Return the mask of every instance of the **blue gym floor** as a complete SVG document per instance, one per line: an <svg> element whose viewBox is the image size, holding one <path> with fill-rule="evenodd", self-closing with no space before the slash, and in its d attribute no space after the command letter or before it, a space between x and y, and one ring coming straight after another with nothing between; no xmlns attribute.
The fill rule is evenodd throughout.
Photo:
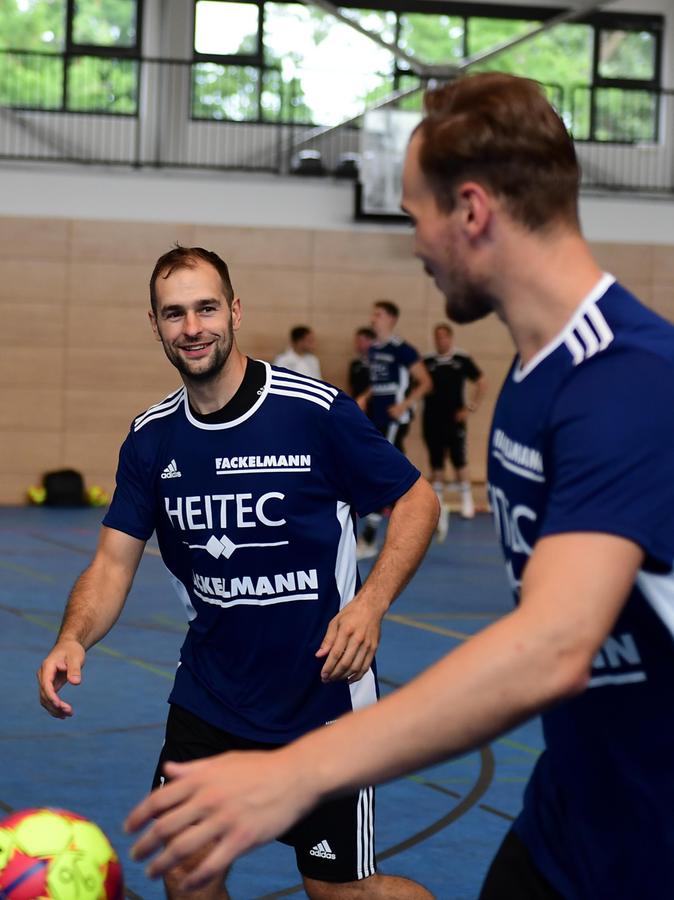
<svg viewBox="0 0 674 900"><path fill-rule="evenodd" d="M162 740L167 698L185 623L155 546L149 544L122 618L104 641L89 652L81 686L66 689L76 715L65 722L49 717L38 704L35 671L53 642L70 586L94 552L101 510L0 509L0 650L3 659L0 791L0 813L38 806L62 807L94 819L108 834L122 858L129 898L163 898L162 886L145 878L143 867L128 858L131 841L120 828L127 811L147 792ZM537 720L470 755L380 788L377 801L377 842L380 871L408 876L422 882L440 900L475 900L488 863L519 808L524 784L543 744ZM382 693L394 689L510 608L509 592L490 518L482 514L469 522L453 516L447 542L432 545L420 570L385 620L378 660ZM303 896L290 848L275 843L250 854L236 864L228 884L233 900ZM453 711L438 709L438 717Z"/></svg>

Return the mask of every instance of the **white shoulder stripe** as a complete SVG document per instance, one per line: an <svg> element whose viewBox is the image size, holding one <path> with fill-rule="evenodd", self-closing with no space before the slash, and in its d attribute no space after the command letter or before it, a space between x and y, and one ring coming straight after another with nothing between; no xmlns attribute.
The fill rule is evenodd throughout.
<svg viewBox="0 0 674 900"><path fill-rule="evenodd" d="M574 365L578 365L584 357L584 351L582 345L573 332L570 332L565 339L565 344L570 353L573 358Z"/></svg>
<svg viewBox="0 0 674 900"><path fill-rule="evenodd" d="M180 387L175 391L170 394L161 401L151 406L143 413L136 417L133 424L140 424L142 420L169 405L173 405L174 401L183 395L184 387Z"/></svg>
<svg viewBox="0 0 674 900"><path fill-rule="evenodd" d="M566 346L573 358L574 367L585 360L606 349L614 339L614 335L604 316L594 303L586 309L584 313L575 323L573 329L567 335L565 341Z"/></svg>
<svg viewBox="0 0 674 900"><path fill-rule="evenodd" d="M272 365L271 372L272 383L276 379L284 379L298 382L305 386L312 386L316 388L321 388L332 394L333 396L337 396L337 389L319 380L310 377L291 372L281 371Z"/></svg>
<svg viewBox="0 0 674 900"><path fill-rule="evenodd" d="M307 400L312 402L322 407L327 410L330 410L331 404L320 398L294 389L292 390L286 390L279 388L274 388L273 383L268 392L272 394Z"/></svg>
<svg viewBox="0 0 674 900"><path fill-rule="evenodd" d="M272 377L271 383L271 387L275 388L286 389L302 392L309 392L321 397L329 403L332 403L336 395L324 388L324 386L316 382L312 383L300 384L278 377Z"/></svg>
<svg viewBox="0 0 674 900"><path fill-rule="evenodd" d="M599 337L599 349L602 350L612 342L614 335L604 316L595 304L588 308L587 316L593 325Z"/></svg>
<svg viewBox="0 0 674 900"><path fill-rule="evenodd" d="M155 420L172 414L178 410L183 403L183 397L181 396L175 399L172 404L159 409L151 415L145 414L140 421L136 420L133 426L134 431L136 432L150 422Z"/></svg>

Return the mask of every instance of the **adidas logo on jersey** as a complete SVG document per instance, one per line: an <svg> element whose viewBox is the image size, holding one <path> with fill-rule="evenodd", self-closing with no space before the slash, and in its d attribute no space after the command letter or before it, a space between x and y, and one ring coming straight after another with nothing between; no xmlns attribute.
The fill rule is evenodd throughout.
<svg viewBox="0 0 674 900"><path fill-rule="evenodd" d="M176 462L174 458L164 469L161 475L161 479L168 479L181 477L181 472L178 470Z"/></svg>
<svg viewBox="0 0 674 900"><path fill-rule="evenodd" d="M310 855L321 858L335 860L336 856L332 851L327 841L323 840L318 844L313 847L310 851Z"/></svg>

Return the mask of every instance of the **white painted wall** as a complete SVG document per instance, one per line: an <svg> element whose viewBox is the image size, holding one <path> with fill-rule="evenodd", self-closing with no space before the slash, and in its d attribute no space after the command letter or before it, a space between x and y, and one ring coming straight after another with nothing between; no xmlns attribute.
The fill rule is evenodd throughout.
<svg viewBox="0 0 674 900"><path fill-rule="evenodd" d="M109 170L82 171L78 168L6 166L0 168L0 216L60 217L81 219L303 228L337 230L408 229L406 225L357 224L353 220L353 185L328 179L307 179L266 175L161 172ZM604 197L584 196L581 201L581 217L585 233L589 240L635 243L674 244L674 200L643 199L618 194Z"/></svg>

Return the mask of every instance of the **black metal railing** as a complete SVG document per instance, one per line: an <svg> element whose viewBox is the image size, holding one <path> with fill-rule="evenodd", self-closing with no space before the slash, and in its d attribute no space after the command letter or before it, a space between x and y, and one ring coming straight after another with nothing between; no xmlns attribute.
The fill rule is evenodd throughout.
<svg viewBox="0 0 674 900"><path fill-rule="evenodd" d="M361 148L361 120L353 115L345 125L322 127L304 90L313 72L284 71L276 66L258 67L175 60L123 58L8 51L0 51L0 160L33 160L134 166L253 170L277 172L354 174L354 161ZM560 112L575 139L586 188L674 193L674 91L631 88L546 85L548 96ZM394 108L419 112L424 85L408 74L399 86L414 91ZM377 88L361 98L361 110L388 95L395 85L382 74ZM343 84L337 71L333 81Z"/></svg>

